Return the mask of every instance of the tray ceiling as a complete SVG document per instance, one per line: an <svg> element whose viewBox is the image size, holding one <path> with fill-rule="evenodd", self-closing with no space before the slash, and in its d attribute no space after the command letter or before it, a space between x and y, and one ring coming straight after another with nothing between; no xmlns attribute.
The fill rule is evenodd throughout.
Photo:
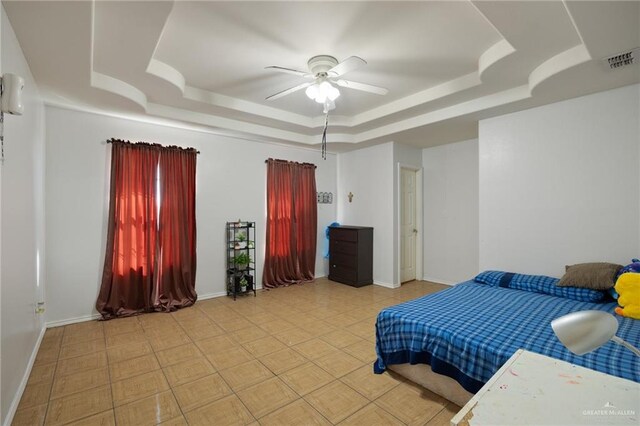
<svg viewBox="0 0 640 426"><path fill-rule="evenodd" d="M640 82L639 64L613 71L604 68L601 58L640 46L640 2L513 1L403 2L190 2L186 1L104 2L23 2L3 1L4 7L43 95L49 104L142 117L179 121L229 135L301 145L318 145L323 120L322 107L307 98L303 90L270 102L265 97L306 81L300 77L266 70L265 66L276 65L307 71L306 62L313 55L328 54L342 60L355 54L369 63L344 77L390 89L386 97L343 88L330 117L329 150L340 151L391 140L423 147L476 137L478 119L629 84Z"/></svg>

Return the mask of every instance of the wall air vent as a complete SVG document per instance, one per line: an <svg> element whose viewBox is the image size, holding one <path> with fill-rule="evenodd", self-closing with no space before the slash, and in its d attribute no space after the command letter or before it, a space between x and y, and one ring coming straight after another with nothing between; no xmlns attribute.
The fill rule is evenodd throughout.
<svg viewBox="0 0 640 426"><path fill-rule="evenodd" d="M635 49L621 53L615 55L604 59L605 63L607 64L610 69L617 69L625 66L634 64L638 62L640 54L640 47Z"/></svg>

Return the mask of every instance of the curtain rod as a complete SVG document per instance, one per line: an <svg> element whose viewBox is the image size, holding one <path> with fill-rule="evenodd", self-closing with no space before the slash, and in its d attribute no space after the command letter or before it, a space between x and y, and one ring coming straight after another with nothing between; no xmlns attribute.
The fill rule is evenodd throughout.
<svg viewBox="0 0 640 426"><path fill-rule="evenodd" d="M314 168L318 168L317 167L315 164L311 163L302 163L291 161L279 159L274 159L270 158L265 160L265 163L268 163L269 161L287 163L298 164L302 165L313 166Z"/></svg>
<svg viewBox="0 0 640 426"><path fill-rule="evenodd" d="M173 145L168 146L164 146L160 144L156 143L151 143L139 141L140 142L131 142L127 140L124 140L113 138L106 140L107 143L111 143L115 142L133 145L139 145L146 146L157 149L171 149L185 151L195 151L196 154L200 154L200 151L192 147L185 148Z"/></svg>

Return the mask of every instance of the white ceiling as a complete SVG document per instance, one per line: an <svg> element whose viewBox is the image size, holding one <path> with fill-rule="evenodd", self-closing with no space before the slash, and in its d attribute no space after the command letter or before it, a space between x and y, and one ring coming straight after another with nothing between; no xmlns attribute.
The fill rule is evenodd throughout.
<svg viewBox="0 0 640 426"><path fill-rule="evenodd" d="M639 64L610 72L601 62L604 57L640 46L640 1L567 1L335 2L299 2L241 1L207 2L168 1L110 2L2 1L44 99L51 104L135 116L178 121L252 139L313 146L319 144L323 122L322 107L307 98L303 90L270 102L265 97L306 81L300 77L263 69L271 64L305 71L308 58L324 53L342 60L354 55L364 58L369 64L344 76L348 79L389 88L389 95L381 96L343 88L330 117L329 150L342 151L391 140L423 147L477 137L477 120L606 89L640 82Z"/></svg>

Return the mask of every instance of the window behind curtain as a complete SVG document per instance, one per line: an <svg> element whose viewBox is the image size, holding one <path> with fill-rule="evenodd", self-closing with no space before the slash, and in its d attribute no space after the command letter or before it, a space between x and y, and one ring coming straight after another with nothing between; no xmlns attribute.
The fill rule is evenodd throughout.
<svg viewBox="0 0 640 426"><path fill-rule="evenodd" d="M269 159L267 163L267 201L266 244L265 263L262 281L265 288L271 288L314 280L317 230L317 210L315 176L315 165Z"/></svg>

